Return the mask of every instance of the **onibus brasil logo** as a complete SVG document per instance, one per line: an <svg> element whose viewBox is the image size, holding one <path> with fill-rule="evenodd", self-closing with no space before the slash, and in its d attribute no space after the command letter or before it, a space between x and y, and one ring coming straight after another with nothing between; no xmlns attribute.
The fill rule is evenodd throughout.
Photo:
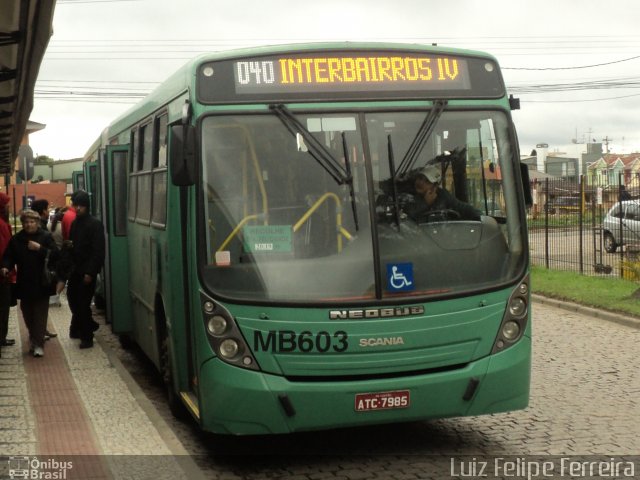
<svg viewBox="0 0 640 480"><path fill-rule="evenodd" d="M63 480L67 479L67 472L73 468L73 462L69 461L62 461L51 458L43 460L36 457L22 456L12 456L8 458L8 469L9 479Z"/></svg>

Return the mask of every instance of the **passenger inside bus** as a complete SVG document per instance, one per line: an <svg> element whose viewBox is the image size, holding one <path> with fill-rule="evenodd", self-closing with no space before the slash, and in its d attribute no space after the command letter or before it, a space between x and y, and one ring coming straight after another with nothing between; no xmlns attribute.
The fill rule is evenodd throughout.
<svg viewBox="0 0 640 480"><path fill-rule="evenodd" d="M432 165L428 165L417 172L414 179L414 187L417 195L414 203L405 206L407 215L418 223L450 219L472 220L479 221L481 213L474 207L466 203L459 200L440 186L442 175L439 167Z"/></svg>

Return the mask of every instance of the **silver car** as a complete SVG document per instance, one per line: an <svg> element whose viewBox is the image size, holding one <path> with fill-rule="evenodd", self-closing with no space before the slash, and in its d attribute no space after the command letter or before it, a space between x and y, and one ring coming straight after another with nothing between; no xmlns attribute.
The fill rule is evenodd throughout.
<svg viewBox="0 0 640 480"><path fill-rule="evenodd" d="M604 247L607 253L614 253L619 246L633 244L640 245L640 200L627 200L615 204L606 215L603 221Z"/></svg>

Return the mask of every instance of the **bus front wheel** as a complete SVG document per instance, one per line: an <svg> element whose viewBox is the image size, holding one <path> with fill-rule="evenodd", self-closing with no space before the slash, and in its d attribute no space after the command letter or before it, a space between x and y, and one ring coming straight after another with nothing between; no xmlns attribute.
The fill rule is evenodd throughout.
<svg viewBox="0 0 640 480"><path fill-rule="evenodd" d="M173 375L171 367L171 356L168 337L165 335L162 342L161 356L162 374L166 392L168 405L170 410L174 417L180 420L185 420L189 416L185 406L174 389Z"/></svg>

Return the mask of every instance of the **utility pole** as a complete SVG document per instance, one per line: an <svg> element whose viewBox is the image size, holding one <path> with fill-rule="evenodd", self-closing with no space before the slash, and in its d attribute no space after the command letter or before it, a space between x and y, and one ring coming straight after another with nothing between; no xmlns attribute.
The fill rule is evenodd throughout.
<svg viewBox="0 0 640 480"><path fill-rule="evenodd" d="M610 139L607 134L602 140L605 146L606 151L605 153L609 154L609 142L610 142L614 139Z"/></svg>
<svg viewBox="0 0 640 480"><path fill-rule="evenodd" d="M591 127L587 130L587 136L585 144L586 143L591 143L595 142L595 139L592 139L592 133L593 131Z"/></svg>
<svg viewBox="0 0 640 480"><path fill-rule="evenodd" d="M28 208L28 198L27 185L29 180L33 177L34 169L34 158L32 149L27 143L19 146L18 152L19 160L19 169L18 174L24 182L23 208ZM14 204L15 202L15 196L14 198Z"/></svg>
<svg viewBox="0 0 640 480"><path fill-rule="evenodd" d="M27 157L23 157L22 159L24 163L21 167L25 173L24 183L23 198L23 208L27 208L29 207L28 202L28 194L27 187L29 178L27 177L28 159Z"/></svg>

